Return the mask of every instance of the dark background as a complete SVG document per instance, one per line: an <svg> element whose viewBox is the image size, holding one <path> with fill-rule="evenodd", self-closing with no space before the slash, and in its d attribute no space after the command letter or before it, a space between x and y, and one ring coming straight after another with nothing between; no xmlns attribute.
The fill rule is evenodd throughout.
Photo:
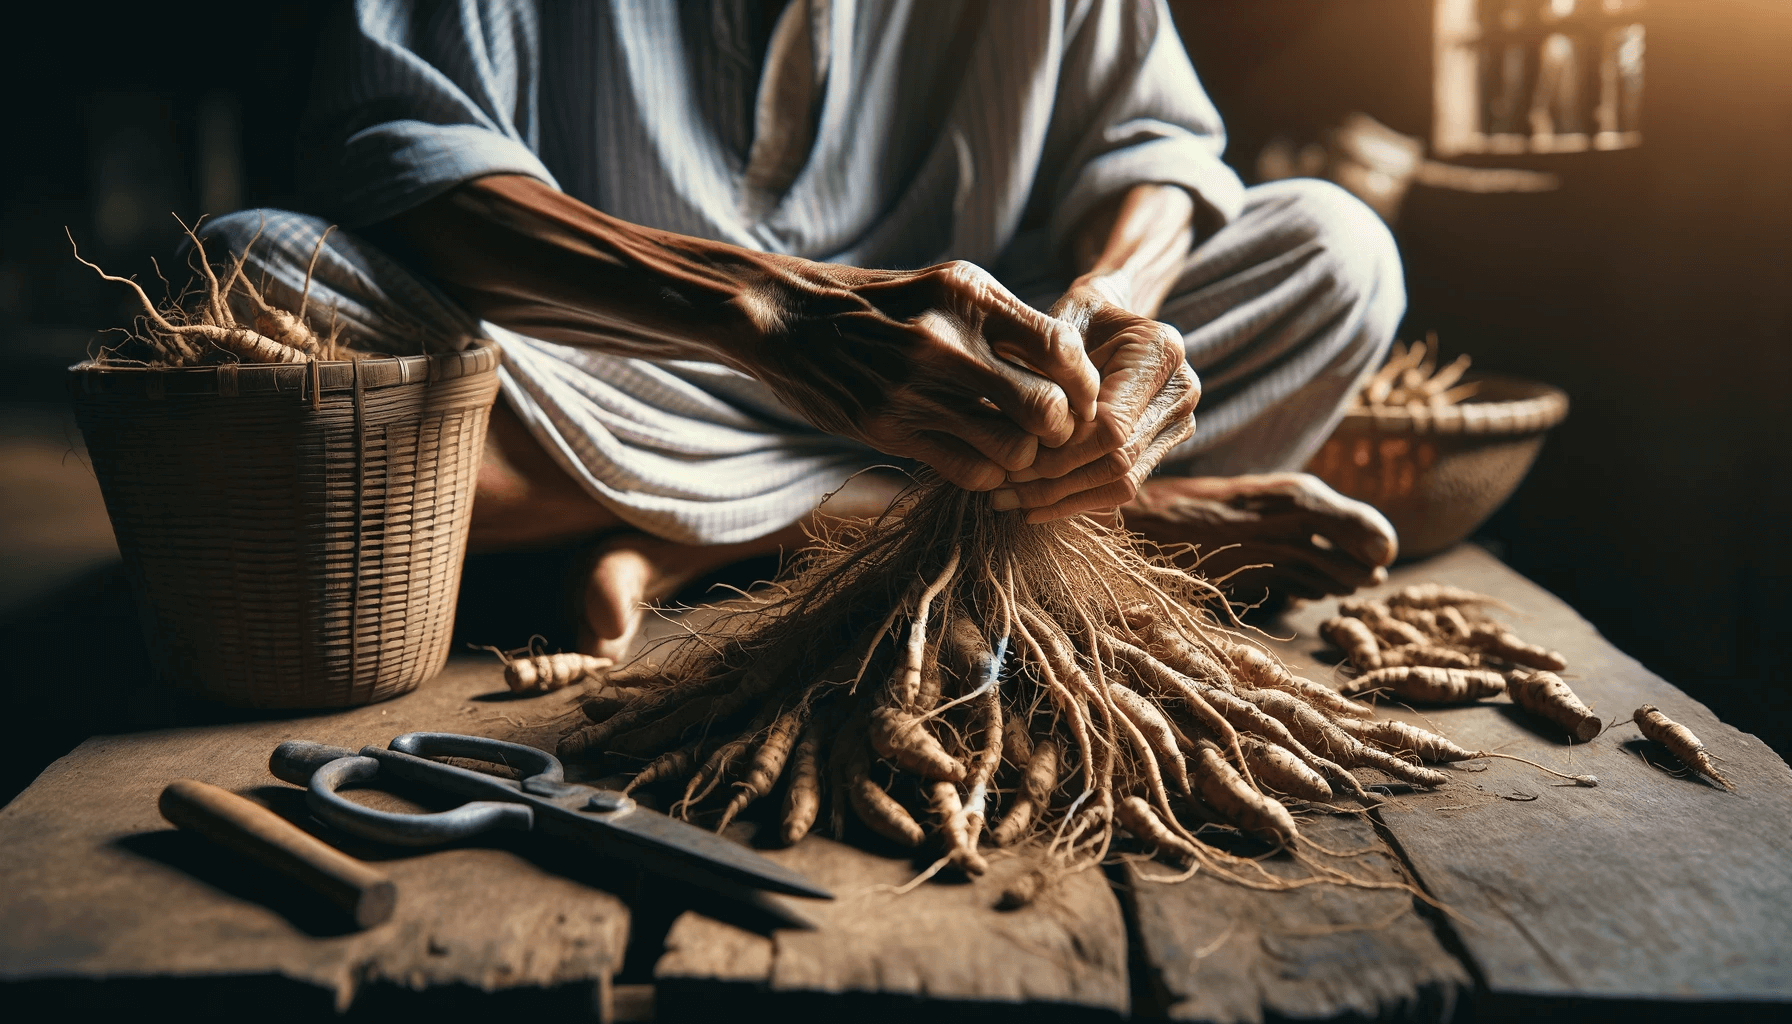
<svg viewBox="0 0 1792 1024"><path fill-rule="evenodd" d="M1784 754L1792 743L1792 710L1780 623L1792 618L1792 554L1786 541L1789 347L1792 336L1792 5L1775 0L1652 0L1641 18L1647 27L1643 145L1635 150L1460 160L1559 173L1563 187L1544 194L1478 195L1414 188L1397 225L1412 300L1402 337L1438 330L1447 355L1467 350L1481 367L1546 380L1569 391L1574 409L1515 498L1483 528L1480 539L1515 567L1573 603L1618 645ZM0 162L0 392L9 424L54 424L63 368L87 349L97 326L127 323L132 307L69 259L64 225L107 267L148 275L148 257L171 251L176 231L166 214L292 203L293 138L323 5L267 0L249 4L42 5L15 19L4 41L7 155ZM1229 158L1250 181L1257 153L1273 135L1308 141L1355 109L1407 134L1430 135L1431 45L1430 0L1183 0L1172 5L1193 59L1232 133ZM31 631L42 610L14 601L2 639L10 646L47 642ZM128 609L96 605L85 643L105 647L107 622L128 620ZM31 558L8 555L9 598L33 592ZM30 505L29 481L10 478L7 507Z"/></svg>

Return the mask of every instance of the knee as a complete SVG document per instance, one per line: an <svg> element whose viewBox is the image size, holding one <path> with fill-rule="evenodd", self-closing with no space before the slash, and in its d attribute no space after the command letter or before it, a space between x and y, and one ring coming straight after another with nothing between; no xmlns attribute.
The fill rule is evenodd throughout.
<svg viewBox="0 0 1792 1024"><path fill-rule="evenodd" d="M1405 299L1403 272L1396 242L1385 223L1369 207L1347 191L1331 182L1313 179L1288 179L1260 186L1267 204L1274 209L1291 245L1310 250L1327 290L1343 305L1365 305L1364 313L1373 320L1385 321L1390 332L1404 311Z"/></svg>

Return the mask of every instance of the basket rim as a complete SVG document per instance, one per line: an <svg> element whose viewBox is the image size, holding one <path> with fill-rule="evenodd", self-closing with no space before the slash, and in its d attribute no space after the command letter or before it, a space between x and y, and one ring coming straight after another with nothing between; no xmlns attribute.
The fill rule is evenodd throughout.
<svg viewBox="0 0 1792 1024"><path fill-rule="evenodd" d="M318 393L360 391L403 385L431 383L495 373L501 361L500 350L494 339L472 336L466 349L413 355L376 355L354 360L321 360L299 363L223 363L209 366L163 367L100 364L90 358L68 367L70 387L79 394L145 394L232 395L266 392L285 393L315 385Z"/></svg>
<svg viewBox="0 0 1792 1024"><path fill-rule="evenodd" d="M1571 406L1566 392L1554 385L1519 377L1493 373L1476 373L1468 379L1497 385L1519 397L1488 401L1468 401L1452 406L1430 407L1351 407L1340 422L1339 428L1393 433L1522 436L1535 435L1551 429L1564 421Z"/></svg>

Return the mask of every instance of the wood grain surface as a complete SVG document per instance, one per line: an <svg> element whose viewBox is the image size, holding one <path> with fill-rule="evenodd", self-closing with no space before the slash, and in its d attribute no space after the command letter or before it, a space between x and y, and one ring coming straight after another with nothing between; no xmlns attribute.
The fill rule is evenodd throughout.
<svg viewBox="0 0 1792 1024"><path fill-rule="evenodd" d="M1152 881L1176 874L1165 863L1135 862L1125 865L1128 901L1149 970L1154 1009L1177 1021L1258 1022L1268 1013L1295 1018L1326 1019L1349 1013L1372 1019L1388 1014L1407 1020L1446 1020L1472 979L1461 963L1446 950L1408 893L1324 885L1284 892L1257 891L1204 875L1177 882ZM1401 864L1365 818L1323 815L1300 824L1304 835L1338 852L1375 851L1330 863L1360 878L1378 882L1408 881ZM1295 879L1309 874L1282 857L1264 862L1274 874Z"/></svg>
<svg viewBox="0 0 1792 1024"><path fill-rule="evenodd" d="M634 937L652 970L661 1018L747 1011L938 1021L1005 1014L1035 1020L1136 1016L1225 1021L1348 1016L1442 1019L1465 997L1487 1006L1662 1006L1647 999L1767 1004L1792 1001L1792 771L1774 754L1614 649L1571 610L1476 548L1465 548L1398 571L1389 586L1429 580L1483 590L1514 606L1499 615L1527 639L1564 652L1569 684L1613 726L1588 745L1574 745L1500 698L1473 707L1385 713L1436 728L1466 747L1509 752L1601 779L1598 789L1574 788L1512 761L1480 760L1452 767L1453 783L1434 793L1394 793L1372 816L1309 815L1302 828L1333 850L1370 851L1349 861L1362 877L1414 879L1450 912L1439 916L1399 892L1321 886L1280 893L1253 892L1201 876L1171 883L1163 863L1132 862L1068 877L1037 906L1006 913L993 907L1017 860L998 854L988 877L968 883L937 879L896 894L924 863L813 837L792 849L764 851L837 892L833 904L802 903L817 930L750 931L703 913L671 911ZM602 993L622 959L631 917L601 864L513 841L398 854L331 835L334 845L377 862L402 890L392 921L351 934L264 868L165 826L155 796L174 777L196 777L244 794L314 831L299 792L266 774L266 756L279 741L300 737L354 747L420 728L476 733L552 747L569 694L509 701L495 662L459 661L417 693L369 709L280 720L240 720L88 740L0 813L0 979L199 978L287 977L347 1006L359 989L470 987L499 992L589 982ZM1738 787L1734 795L1685 773L1627 722L1638 704L1653 703L1700 735ZM1297 611L1278 627L1283 655L1314 679L1331 680L1336 656L1314 637L1334 605L1325 601Z"/></svg>
<svg viewBox="0 0 1792 1024"><path fill-rule="evenodd" d="M803 909L818 926L812 931L779 930L764 938L691 912L675 921L654 976L661 1007L671 1011L713 1003L718 997L736 1001L759 991L787 998L824 996L873 995L961 1004L1032 1003L1029 1012L1083 1010L1104 1018L1127 1013L1129 1003L1126 925L1104 873L1092 869L1066 877L1041 903L1011 912L994 909L1006 884L1028 865L1014 858L996 856L987 875L969 882L924 883L903 894L896 891L922 868L907 858L882 856L813 835L793 848L765 853L830 888L838 898L829 904L804 901Z"/></svg>
<svg viewBox="0 0 1792 1024"><path fill-rule="evenodd" d="M1614 647L1567 605L1518 575L1477 547L1466 546L1396 573L1388 587L1435 579L1501 597L1514 611L1495 613L1529 641L1563 652L1569 666L1561 675L1609 726L1589 744L1571 746L1560 731L1500 699L1469 707L1390 712L1391 716L1434 727L1466 748L1516 754L1565 771L1598 775L1598 788L1580 788L1505 759L1469 762L1452 770L1461 781L1431 794L1397 797L1380 809L1381 820L1428 890L1463 918L1451 925L1490 993L1647 999L1792 1000L1792 770L1760 740L1730 725ZM1738 789L1734 794L1687 773L1660 747L1642 740L1630 716L1643 703L1652 703L1699 734ZM1301 637L1295 652L1304 657L1321 646L1309 640L1336 605L1328 601L1305 609L1288 621Z"/></svg>
<svg viewBox="0 0 1792 1024"><path fill-rule="evenodd" d="M348 931L322 899L263 867L168 825L156 809L160 789L178 777L195 777L246 795L319 833L304 811L302 792L269 776L266 758L283 739L308 739L356 748L417 729L461 731L531 741L512 703L474 700L504 688L495 662L459 662L415 692L390 702L339 713L172 729L91 739L53 765L0 816L0 980L279 976L327 990L338 1007L348 1007L360 987L383 982L413 989L459 984L486 991L590 982L601 990L622 961L630 921L624 903L554 860L554 852L473 844L439 851L390 851L324 833L351 854L376 858L401 892L392 920L366 931Z"/></svg>

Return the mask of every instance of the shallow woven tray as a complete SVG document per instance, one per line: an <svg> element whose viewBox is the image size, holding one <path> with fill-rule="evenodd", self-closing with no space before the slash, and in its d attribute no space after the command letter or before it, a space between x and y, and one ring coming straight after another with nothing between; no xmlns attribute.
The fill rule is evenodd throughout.
<svg viewBox="0 0 1792 1024"><path fill-rule="evenodd" d="M258 707L337 707L370 703L409 691L438 671L446 659L484 434L497 387L497 347L481 340L464 352L304 364L155 369L76 365L69 374L75 409L135 593L156 670L172 686L230 704Z"/></svg>
<svg viewBox="0 0 1792 1024"><path fill-rule="evenodd" d="M1351 410L1306 468L1342 493L1375 506L1387 516L1399 534L1402 558L1422 557L1448 548L1471 534L1509 498L1534 463L1547 431L1567 417L1568 395L1551 385L1484 373L1469 378L1481 382L1481 392L1467 402L1445 407L1389 407Z"/></svg>

